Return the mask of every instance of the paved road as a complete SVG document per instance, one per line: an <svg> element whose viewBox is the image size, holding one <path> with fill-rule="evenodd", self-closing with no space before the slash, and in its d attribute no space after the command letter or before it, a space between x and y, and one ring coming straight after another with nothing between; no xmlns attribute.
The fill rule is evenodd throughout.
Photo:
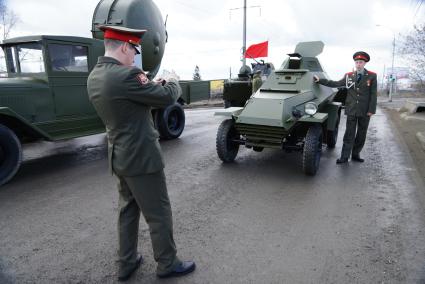
<svg viewBox="0 0 425 284"><path fill-rule="evenodd" d="M214 117L211 109L187 110L187 127L179 140L161 142L167 163L166 170L175 223L175 237L181 259L195 259L199 267L194 274L181 279L157 280L154 273L155 268L146 224L141 221L140 252L145 256L145 263L130 282L157 283L425 283L425 249L424 186L402 142L383 113L379 112L372 120L364 155L367 160L364 164L352 163L342 166L334 165L341 147L342 131L336 150L323 152L319 173L314 177L307 177L301 172L301 154L270 150L259 153L242 148L234 164L223 165L215 154L215 134L221 118ZM115 268L117 197L114 178L108 175L104 135L99 135L56 144L44 143L24 149L27 161L14 180L0 189L0 283L115 283Z"/></svg>

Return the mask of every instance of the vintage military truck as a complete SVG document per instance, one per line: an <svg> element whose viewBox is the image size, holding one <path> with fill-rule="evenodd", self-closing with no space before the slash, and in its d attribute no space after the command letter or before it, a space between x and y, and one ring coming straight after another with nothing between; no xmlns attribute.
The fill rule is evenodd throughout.
<svg viewBox="0 0 425 284"><path fill-rule="evenodd" d="M21 37L6 40L1 43L2 61L0 65L4 68L0 74L0 185L5 183L13 177L19 168L22 158L22 144L38 140L56 141L104 132L105 128L88 99L86 87L88 74L97 62L97 58L104 54L103 33L96 27L100 24L112 24L148 30L142 41L143 58L138 58L138 62L147 73L149 78L153 78L158 71L164 51L167 35L164 22L156 5L150 0L101 0L94 11L92 26L93 38L42 35ZM194 84L185 80L182 84L183 94L177 103L166 108L153 110L154 122L162 139L172 139L180 136L185 126L185 115L181 105L199 98L199 95L190 96L191 90L202 88L201 93L209 97L209 82L198 82Z"/></svg>
<svg viewBox="0 0 425 284"><path fill-rule="evenodd" d="M224 104L225 108L232 107L243 107L252 94L252 78L253 74L257 71L261 71L263 81L270 75L275 68L272 63L266 63L262 60L251 64L252 68L246 65L241 67L239 71L238 78L225 80L224 85L223 92L223 96Z"/></svg>
<svg viewBox="0 0 425 284"><path fill-rule="evenodd" d="M289 151L301 151L303 156L303 170L308 175L315 175L318 169L322 150L322 144L327 144L328 148L334 148L337 142L339 122L341 111L341 103L332 102L337 90L319 85L313 82L313 76L317 75L322 78L328 78L316 56L322 52L324 44L319 42L302 42L297 45L294 52L283 63L280 69L273 72L263 84L259 90L249 98L244 107L232 107L218 111L214 114L229 117L219 125L216 140L216 148L218 156L223 162L232 162L236 158L240 144L255 151L261 151L265 148L283 149Z"/></svg>

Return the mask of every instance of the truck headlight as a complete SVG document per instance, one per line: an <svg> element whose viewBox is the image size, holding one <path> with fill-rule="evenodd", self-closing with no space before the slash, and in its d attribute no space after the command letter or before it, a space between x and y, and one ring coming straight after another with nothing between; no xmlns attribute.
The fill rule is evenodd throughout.
<svg viewBox="0 0 425 284"><path fill-rule="evenodd" d="M305 104L305 113L311 116L313 116L317 111L317 107L316 103L312 102L309 102Z"/></svg>

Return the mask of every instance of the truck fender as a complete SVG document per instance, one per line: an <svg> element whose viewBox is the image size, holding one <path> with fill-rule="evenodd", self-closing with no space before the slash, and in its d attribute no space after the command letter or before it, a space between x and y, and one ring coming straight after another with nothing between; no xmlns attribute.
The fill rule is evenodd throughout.
<svg viewBox="0 0 425 284"><path fill-rule="evenodd" d="M26 119L7 107L0 107L0 124L2 124L14 131L19 138L25 137L33 139L43 139L51 141L52 139L46 132L28 122Z"/></svg>

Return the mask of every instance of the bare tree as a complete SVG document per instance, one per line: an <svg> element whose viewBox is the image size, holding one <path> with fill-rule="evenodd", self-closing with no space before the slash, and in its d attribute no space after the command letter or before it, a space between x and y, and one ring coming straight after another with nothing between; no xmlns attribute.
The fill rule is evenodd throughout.
<svg viewBox="0 0 425 284"><path fill-rule="evenodd" d="M8 9L7 5L6 0L0 0L0 24L2 31L3 40L9 38L10 33L18 22L19 18L12 10Z"/></svg>
<svg viewBox="0 0 425 284"><path fill-rule="evenodd" d="M404 58L410 62L410 72L411 78L417 82L417 87L421 92L425 91L425 24L417 26L415 24L413 31L406 35L402 36L401 44L399 46L399 52Z"/></svg>
<svg viewBox="0 0 425 284"><path fill-rule="evenodd" d="M193 75L193 80L199 81L200 80L201 80L200 70L198 66L199 65L196 65Z"/></svg>

